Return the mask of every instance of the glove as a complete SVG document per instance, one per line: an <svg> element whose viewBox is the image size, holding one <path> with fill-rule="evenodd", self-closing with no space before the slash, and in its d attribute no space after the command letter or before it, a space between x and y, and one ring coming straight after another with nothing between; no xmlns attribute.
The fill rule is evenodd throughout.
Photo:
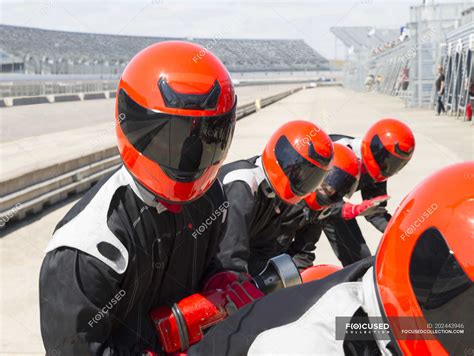
<svg viewBox="0 0 474 356"><path fill-rule="evenodd" d="M150 315L162 345L167 354L179 351L184 351L191 345L201 340L203 336L203 330L226 318L227 314L225 307L227 303L226 294L224 291L212 291L212 292L192 294L176 303L171 307L167 306L161 306L152 310Z"/></svg>
<svg viewBox="0 0 474 356"><path fill-rule="evenodd" d="M165 351L171 353L179 350L184 351L191 345L201 340L203 336L203 331L252 301L265 295L256 288L250 280L250 276L246 274L240 274L228 271L224 271L211 276L205 283L202 293L193 294L175 303L172 307L164 306L153 309L150 315Z"/></svg>
<svg viewBox="0 0 474 356"><path fill-rule="evenodd" d="M379 205L391 198L387 195L382 195L369 200L365 200L360 204L354 205L350 203L345 203L342 208L342 218L346 220L351 220L358 216L364 216L371 215L385 211L385 208Z"/></svg>
<svg viewBox="0 0 474 356"><path fill-rule="evenodd" d="M222 290L226 292L226 298L229 303L226 307L229 316L231 314L235 311L264 295L251 281L251 276L245 273L238 273L230 271L224 271L215 274L208 279L204 284L203 291Z"/></svg>

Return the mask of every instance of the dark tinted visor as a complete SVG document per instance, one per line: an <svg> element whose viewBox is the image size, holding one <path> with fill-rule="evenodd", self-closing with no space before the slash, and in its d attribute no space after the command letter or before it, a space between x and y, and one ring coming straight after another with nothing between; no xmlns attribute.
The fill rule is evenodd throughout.
<svg viewBox="0 0 474 356"><path fill-rule="evenodd" d="M324 184L332 188L338 196L340 198L341 198L347 195L350 196L352 195L357 187L358 180L355 177L343 170L338 167L333 166L327 175L324 180Z"/></svg>
<svg viewBox="0 0 474 356"><path fill-rule="evenodd" d="M294 194L301 196L311 193L320 185L327 173L328 172L320 168L304 158L290 143L286 136L282 136L277 142L275 148L275 155L280 166L290 182L290 187Z"/></svg>
<svg viewBox="0 0 474 356"><path fill-rule="evenodd" d="M418 302L428 323L436 325L455 323L463 323L465 328L465 334L436 334L437 338L450 355L460 354L473 345L468 330L474 323L474 292L473 283L458 262L440 232L434 228L430 228L419 237L410 260L410 281Z"/></svg>
<svg viewBox="0 0 474 356"><path fill-rule="evenodd" d="M403 151L399 148L397 143L395 149L397 153L405 158L398 157L389 152L385 147L377 134L372 139L370 145L371 151L375 160L380 168L382 175L387 178L392 176L405 166L409 161L412 152L408 153Z"/></svg>
<svg viewBox="0 0 474 356"><path fill-rule="evenodd" d="M191 181L196 179L210 166L222 160L225 156L230 145L235 125L235 107L226 114L214 116L180 116L154 111L141 106L128 96L126 92L122 89L119 94L118 101L118 110L121 129L131 144L142 154L160 165L167 175L178 181Z"/></svg>

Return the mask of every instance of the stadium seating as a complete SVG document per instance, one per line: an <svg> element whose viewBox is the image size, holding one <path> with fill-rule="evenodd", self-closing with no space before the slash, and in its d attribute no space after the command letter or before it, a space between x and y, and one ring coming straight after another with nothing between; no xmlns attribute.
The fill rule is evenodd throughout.
<svg viewBox="0 0 474 356"><path fill-rule="evenodd" d="M355 27L333 27L329 30L348 47L352 47L356 52L363 50L372 49L393 41L399 36L399 31L391 29L377 29L370 27L359 26Z"/></svg>
<svg viewBox="0 0 474 356"><path fill-rule="evenodd" d="M131 57L140 50L153 43L173 39L161 37L145 37L66 32L5 25L0 25L0 47L2 51L12 56L23 59L24 63L24 71L28 73L48 73L57 74L80 73L119 73ZM230 71L238 72L251 71L283 71L324 70L329 69L329 62L302 40L261 40L209 38L211 39L189 39L194 42L200 44L209 49L219 57Z"/></svg>

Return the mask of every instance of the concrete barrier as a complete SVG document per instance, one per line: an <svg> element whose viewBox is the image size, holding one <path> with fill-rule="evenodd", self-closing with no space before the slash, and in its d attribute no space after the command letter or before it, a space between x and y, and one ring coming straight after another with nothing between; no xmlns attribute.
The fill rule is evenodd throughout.
<svg viewBox="0 0 474 356"><path fill-rule="evenodd" d="M236 114L236 119L237 121L243 118L244 117L249 115L255 112L256 111L256 107L255 102L253 102L251 103L239 106L237 109Z"/></svg>
<svg viewBox="0 0 474 356"><path fill-rule="evenodd" d="M81 99L80 95L78 94L67 94L63 95L55 95L54 98L54 102L63 102L76 101L80 101Z"/></svg>
<svg viewBox="0 0 474 356"><path fill-rule="evenodd" d="M0 182L0 201L6 196L18 191L19 191L62 175L80 168L108 158L118 154L118 150L116 146L98 151L91 154L79 157L72 160L66 161L37 170Z"/></svg>
<svg viewBox="0 0 474 356"><path fill-rule="evenodd" d="M100 179L117 168L122 163L115 146L88 155L54 165L16 177L0 183L0 229L26 217L31 214L36 214L46 207L64 200L70 196L84 191ZM238 106L236 113L237 121L257 111L257 106L262 108L280 100L302 89L302 87L290 90L246 104Z"/></svg>
<svg viewBox="0 0 474 356"><path fill-rule="evenodd" d="M318 82L317 84L316 82L316 87L336 87L338 86L343 87L343 84L340 82Z"/></svg>
<svg viewBox="0 0 474 356"><path fill-rule="evenodd" d="M47 96L21 97L9 97L0 99L0 108L3 107L23 105L28 105L48 103L85 100L94 100L111 98L111 99L116 97L116 91L106 91L102 92L91 92L87 93L85 92L70 94L57 94L49 95L54 99L48 100ZM338 82L319 82L315 79L307 78L309 79L268 79L260 80L262 79L251 80L247 79L243 80L235 80L234 86L238 87L241 86L254 86L261 85L284 84L317 83L317 86L342 86L342 84Z"/></svg>
<svg viewBox="0 0 474 356"><path fill-rule="evenodd" d="M106 97L106 96L105 92L102 92L98 93L84 93L84 97L83 95L84 100L90 100L105 99Z"/></svg>
<svg viewBox="0 0 474 356"><path fill-rule="evenodd" d="M13 98L12 100L13 102L13 106L24 105L30 105L48 103L50 102L46 96L34 96L32 97L25 97Z"/></svg>

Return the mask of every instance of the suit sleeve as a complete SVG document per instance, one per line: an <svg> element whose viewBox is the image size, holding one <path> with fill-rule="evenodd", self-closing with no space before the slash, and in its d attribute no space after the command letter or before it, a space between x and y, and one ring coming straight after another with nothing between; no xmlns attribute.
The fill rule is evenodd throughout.
<svg viewBox="0 0 474 356"><path fill-rule="evenodd" d="M249 187L245 182L239 181L235 181L224 186L225 191L229 204L227 215L227 224L225 232L219 247L217 259L223 269L232 270L239 272L248 272L248 262L250 255L249 232L254 204L254 197Z"/></svg>
<svg viewBox="0 0 474 356"><path fill-rule="evenodd" d="M128 291L121 288L120 284L121 280L120 276L107 266L95 258L79 251L68 248L60 248L50 252L45 256L40 273L40 315L41 331L45 348L47 354L76 355L100 355L104 354L117 355L127 349L126 345L114 344L109 338L113 329L119 326L119 320L124 320L127 304L122 299Z"/></svg>
<svg viewBox="0 0 474 356"><path fill-rule="evenodd" d="M282 289L267 295L243 307L231 315L225 320L210 328L200 342L190 347L187 352L187 356L199 356L246 355L258 336L268 330L287 325L294 322L300 318L317 303L320 298L333 287L342 283L358 281L374 263L374 257L369 257L353 264L323 279L289 288ZM314 331L318 333L318 324ZM334 318L330 323L334 326Z"/></svg>
<svg viewBox="0 0 474 356"><path fill-rule="evenodd" d="M381 182L379 183L374 183L362 188L361 193L363 199L366 200L374 198L378 196L385 195L387 194L387 182ZM388 223L391 218L391 216L386 209L384 211L376 214L365 216L366 220L370 222L373 226L381 232L384 232ZM384 202L379 206L386 207L388 203Z"/></svg>
<svg viewBox="0 0 474 356"><path fill-rule="evenodd" d="M321 235L322 229L319 223L305 225L303 228L302 228L295 232L295 236L293 241L288 250L288 254L293 258L293 260L298 268L306 268L312 266L315 259L315 255L314 251Z"/></svg>

